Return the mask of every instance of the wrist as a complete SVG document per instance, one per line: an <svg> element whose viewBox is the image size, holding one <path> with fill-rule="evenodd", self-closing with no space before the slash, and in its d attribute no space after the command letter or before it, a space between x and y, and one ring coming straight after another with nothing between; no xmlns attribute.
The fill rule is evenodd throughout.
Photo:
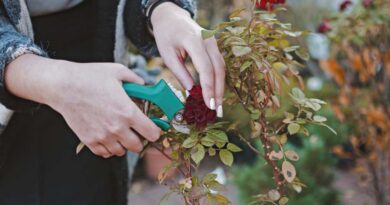
<svg viewBox="0 0 390 205"><path fill-rule="evenodd" d="M39 89L46 93L45 95L41 96L41 103L49 105L50 107L54 108L63 103L67 99L63 99L63 93L69 89L71 85L71 78L75 78L77 74L73 68L77 66L77 63L72 62L63 60L52 60L52 65L47 69L43 70L41 77L42 81L45 81L41 84Z"/></svg>
<svg viewBox="0 0 390 205"><path fill-rule="evenodd" d="M64 62L59 60L55 60L42 57L31 54L26 54L19 57L12 62L6 67L5 78L5 84L8 91L14 95L19 97L40 103L45 104L50 104L56 91L55 91L60 84L61 78L63 78L61 72L65 67Z"/></svg>
<svg viewBox="0 0 390 205"><path fill-rule="evenodd" d="M171 16L184 17L182 16L191 18L191 14L186 10L180 7L176 4L172 2L168 1L164 1L166 2L161 3L154 8L149 15L151 25L153 28L157 26Z"/></svg>

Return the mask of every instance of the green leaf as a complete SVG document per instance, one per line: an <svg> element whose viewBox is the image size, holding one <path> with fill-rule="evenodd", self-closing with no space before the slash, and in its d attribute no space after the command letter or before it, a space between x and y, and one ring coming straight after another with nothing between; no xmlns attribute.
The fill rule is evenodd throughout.
<svg viewBox="0 0 390 205"><path fill-rule="evenodd" d="M311 109L315 111L317 111L321 109L321 105L318 103L314 102L309 99L304 101L304 106Z"/></svg>
<svg viewBox="0 0 390 205"><path fill-rule="evenodd" d="M279 141L282 145L286 143L288 139L286 134L284 134L279 137Z"/></svg>
<svg viewBox="0 0 390 205"><path fill-rule="evenodd" d="M295 151L291 150L287 150L286 152L285 150L285 154L287 158L293 161L298 161L300 157L299 156Z"/></svg>
<svg viewBox="0 0 390 205"><path fill-rule="evenodd" d="M237 17L239 16L231 18L230 19L231 22L236 22L241 21L241 17Z"/></svg>
<svg viewBox="0 0 390 205"><path fill-rule="evenodd" d="M208 150L209 156L215 156L216 154L216 150L213 148L211 146Z"/></svg>
<svg viewBox="0 0 390 205"><path fill-rule="evenodd" d="M259 117L261 113L260 110L252 110L250 115L252 120L257 120Z"/></svg>
<svg viewBox="0 0 390 205"><path fill-rule="evenodd" d="M276 62L272 64L272 67L277 70L278 70L278 71L287 69L289 67L287 65L281 62Z"/></svg>
<svg viewBox="0 0 390 205"><path fill-rule="evenodd" d="M281 23L280 26L284 29L288 29L289 31L292 27L292 24L290 23Z"/></svg>
<svg viewBox="0 0 390 205"><path fill-rule="evenodd" d="M214 145L215 143L215 141L209 137L207 135L205 138L204 136L201 140L201 144L207 147L210 147Z"/></svg>
<svg viewBox="0 0 390 205"><path fill-rule="evenodd" d="M286 205L288 203L289 199L286 197L282 197L279 201L279 205Z"/></svg>
<svg viewBox="0 0 390 205"><path fill-rule="evenodd" d="M228 143L227 148L229 150L232 152L240 152L243 150L241 148L234 144L230 143Z"/></svg>
<svg viewBox="0 0 390 205"><path fill-rule="evenodd" d="M250 47L242 46L233 46L232 49L232 51L235 57L240 57L248 54L253 50Z"/></svg>
<svg viewBox="0 0 390 205"><path fill-rule="evenodd" d="M290 135L293 135L299 132L301 126L299 124L295 123L292 123L288 125L288 131Z"/></svg>
<svg viewBox="0 0 390 205"><path fill-rule="evenodd" d="M218 203L215 196L214 195L209 193L206 198L205 204L210 205L218 205Z"/></svg>
<svg viewBox="0 0 390 205"><path fill-rule="evenodd" d="M283 158L283 154L282 151L277 151L277 152L273 150L270 154L269 157L269 159L274 160L281 160Z"/></svg>
<svg viewBox="0 0 390 205"><path fill-rule="evenodd" d="M273 103L278 107L280 107L280 102L277 96L273 95L271 98Z"/></svg>
<svg viewBox="0 0 390 205"><path fill-rule="evenodd" d="M262 13L260 16L262 20L267 21L273 21L277 20L276 18L276 14L267 12L268 13Z"/></svg>
<svg viewBox="0 0 390 205"><path fill-rule="evenodd" d="M308 111L306 111L306 117L307 119L311 119L313 115L313 113Z"/></svg>
<svg viewBox="0 0 390 205"><path fill-rule="evenodd" d="M279 200L281 196L279 192L280 191L278 191L274 189L273 189L268 192L268 196L270 200L275 201Z"/></svg>
<svg viewBox="0 0 390 205"><path fill-rule="evenodd" d="M298 99L305 99L305 94L298 88L293 88L292 91L292 95Z"/></svg>
<svg viewBox="0 0 390 205"><path fill-rule="evenodd" d="M200 144L197 144L195 148L196 150L195 152L191 154L191 158L198 166L201 161L202 161L205 156L205 151L204 147Z"/></svg>
<svg viewBox="0 0 390 205"><path fill-rule="evenodd" d="M307 122L307 120L302 118L297 118L296 121L296 123L301 124L306 124Z"/></svg>
<svg viewBox="0 0 390 205"><path fill-rule="evenodd" d="M210 173L208 174L204 177L202 181L204 181L202 182L206 184L217 179L218 176L216 175L218 174Z"/></svg>
<svg viewBox="0 0 390 205"><path fill-rule="evenodd" d="M238 35L242 33L243 33L246 28L244 27L227 27L226 30L227 30L233 34L234 35Z"/></svg>
<svg viewBox="0 0 390 205"><path fill-rule="evenodd" d="M310 56L308 52L304 49L301 48L297 50L296 49L295 54L298 56L302 59L306 61L308 61L310 58Z"/></svg>
<svg viewBox="0 0 390 205"><path fill-rule="evenodd" d="M288 31L284 31L285 34L292 37L298 37L303 34L302 33L301 31L294 32Z"/></svg>
<svg viewBox="0 0 390 205"><path fill-rule="evenodd" d="M298 184L293 184L292 186L294 190L298 193L300 193L302 190L302 186L301 186Z"/></svg>
<svg viewBox="0 0 390 205"><path fill-rule="evenodd" d="M286 112L288 113L286 113L286 118L291 120L295 118L295 115L291 113Z"/></svg>
<svg viewBox="0 0 390 205"><path fill-rule="evenodd" d="M226 143L227 142L217 142L216 145L217 147L221 149L221 148L225 147Z"/></svg>
<svg viewBox="0 0 390 205"><path fill-rule="evenodd" d="M223 163L228 166L232 166L234 159L232 152L230 152L230 151L226 149L222 149L221 151L220 149L219 156L220 158Z"/></svg>
<svg viewBox="0 0 390 205"><path fill-rule="evenodd" d="M209 130L206 134L206 136L215 141L216 142L228 142L228 138L225 132L218 130Z"/></svg>
<svg viewBox="0 0 390 205"><path fill-rule="evenodd" d="M290 46L292 47L288 47L283 49L285 53L286 52L291 52L296 50L301 46Z"/></svg>
<svg viewBox="0 0 390 205"><path fill-rule="evenodd" d="M230 19L236 17L240 16L240 15L245 9L246 8L242 8L240 9L234 10L229 16Z"/></svg>
<svg viewBox="0 0 390 205"><path fill-rule="evenodd" d="M224 126L230 124L230 122L224 121L220 121L222 122L218 122L208 125L206 129L205 129L206 131L216 129L222 128Z"/></svg>
<svg viewBox="0 0 390 205"><path fill-rule="evenodd" d="M307 136L311 135L310 134L309 130L306 128L302 126L300 130L300 132Z"/></svg>
<svg viewBox="0 0 390 205"><path fill-rule="evenodd" d="M296 170L294 166L288 161L284 161L282 165L282 171L283 175L287 182L292 183L296 176Z"/></svg>
<svg viewBox="0 0 390 205"><path fill-rule="evenodd" d="M186 148L190 148L194 147L197 143L198 141L198 137L195 135L191 135L190 137L186 139L183 143L183 147Z"/></svg>
<svg viewBox="0 0 390 205"><path fill-rule="evenodd" d="M216 194L215 197L216 200L218 205L227 205L232 203L227 199L227 198L220 194Z"/></svg>
<svg viewBox="0 0 390 205"><path fill-rule="evenodd" d="M314 103L326 105L324 104L328 104L326 102L318 99L312 98L309 99L309 100Z"/></svg>
<svg viewBox="0 0 390 205"><path fill-rule="evenodd" d="M212 182L208 183L208 186L211 190L219 192L223 192L227 191L227 188L223 185L218 182L219 181L213 180L215 181L210 181Z"/></svg>
<svg viewBox="0 0 390 205"><path fill-rule="evenodd" d="M243 63L240 68L240 72L243 72L244 71L252 65L252 61L246 61L245 63L244 61L244 65Z"/></svg>
<svg viewBox="0 0 390 205"><path fill-rule="evenodd" d="M317 122L323 122L327 121L327 118L324 117L319 115L315 115L313 118L314 121Z"/></svg>
<svg viewBox="0 0 390 205"><path fill-rule="evenodd" d="M214 37L217 32L216 30L202 30L201 33L203 39L205 40L206 39L210 39L208 38Z"/></svg>

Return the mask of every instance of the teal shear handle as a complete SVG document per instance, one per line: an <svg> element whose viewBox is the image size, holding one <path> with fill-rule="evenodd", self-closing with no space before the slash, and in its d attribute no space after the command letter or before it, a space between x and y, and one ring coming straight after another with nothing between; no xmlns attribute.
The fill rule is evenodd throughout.
<svg viewBox="0 0 390 205"><path fill-rule="evenodd" d="M171 89L168 85L164 80L160 80L156 85L152 86L147 86L131 83L124 83L123 87L129 97L137 98L139 99L146 100L154 104L161 109L163 113L167 116L169 123L161 119L151 117L151 120L159 127L164 131L168 130L170 127L169 121L170 122L173 120L177 112L184 109L184 105Z"/></svg>

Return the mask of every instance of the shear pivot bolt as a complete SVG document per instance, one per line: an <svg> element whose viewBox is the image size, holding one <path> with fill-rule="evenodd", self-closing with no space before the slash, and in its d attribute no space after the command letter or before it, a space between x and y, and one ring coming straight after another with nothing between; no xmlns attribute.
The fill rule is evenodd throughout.
<svg viewBox="0 0 390 205"><path fill-rule="evenodd" d="M182 114L178 114L175 116L175 120L178 122L182 122L184 119Z"/></svg>

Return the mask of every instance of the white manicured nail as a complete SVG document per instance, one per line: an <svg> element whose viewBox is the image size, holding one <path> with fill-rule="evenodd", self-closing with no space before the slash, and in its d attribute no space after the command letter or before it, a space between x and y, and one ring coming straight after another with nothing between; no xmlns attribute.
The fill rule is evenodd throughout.
<svg viewBox="0 0 390 205"><path fill-rule="evenodd" d="M215 110L216 108L214 107L216 107L215 103L215 99L213 98L211 98L210 101L210 108L211 110Z"/></svg>
<svg viewBox="0 0 390 205"><path fill-rule="evenodd" d="M187 90L185 90L186 97L188 97L190 94L191 93Z"/></svg>
<svg viewBox="0 0 390 205"><path fill-rule="evenodd" d="M217 109L217 117L222 118L223 116L223 109L222 105L219 105Z"/></svg>

